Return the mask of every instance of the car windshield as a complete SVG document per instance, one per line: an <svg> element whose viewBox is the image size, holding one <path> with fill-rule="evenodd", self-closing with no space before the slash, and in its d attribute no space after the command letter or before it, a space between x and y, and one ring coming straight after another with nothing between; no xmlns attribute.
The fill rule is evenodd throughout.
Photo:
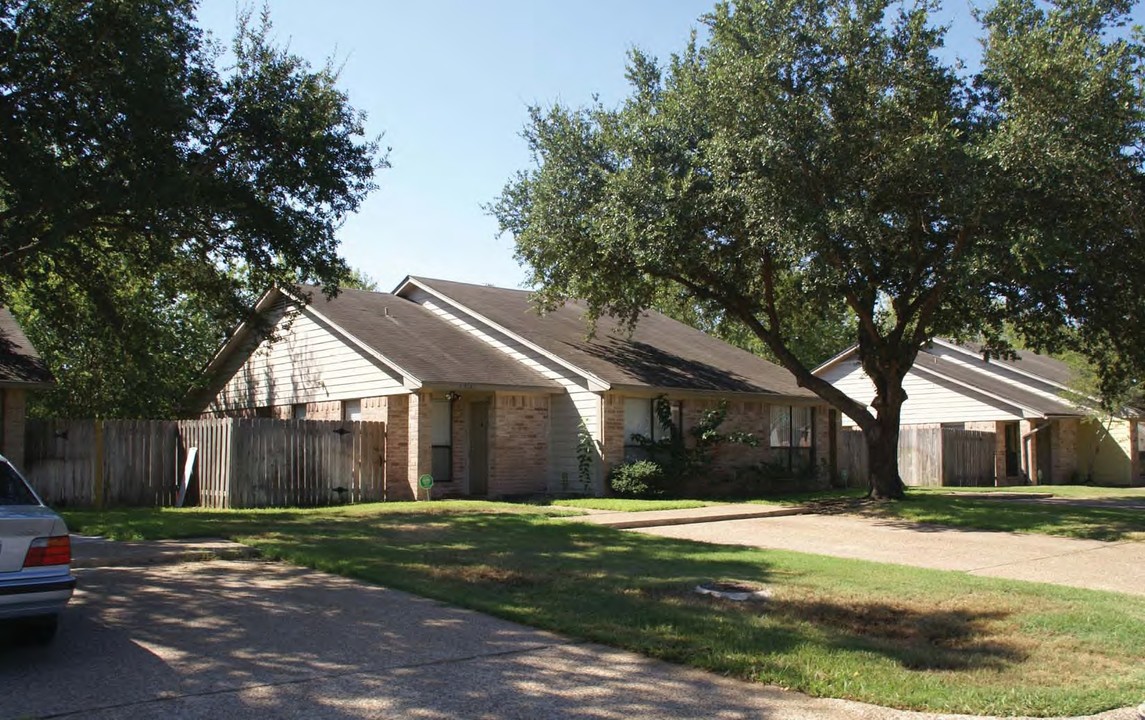
<svg viewBox="0 0 1145 720"><path fill-rule="evenodd" d="M39 505L35 496L10 464L0 459L0 505Z"/></svg>

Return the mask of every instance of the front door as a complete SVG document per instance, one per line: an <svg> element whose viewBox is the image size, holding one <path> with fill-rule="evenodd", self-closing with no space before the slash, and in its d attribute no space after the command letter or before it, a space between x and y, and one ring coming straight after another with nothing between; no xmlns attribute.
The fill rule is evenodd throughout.
<svg viewBox="0 0 1145 720"><path fill-rule="evenodd" d="M1052 425L1046 424L1035 435L1037 462L1036 470L1037 474L1036 484L1054 484L1052 469Z"/></svg>
<svg viewBox="0 0 1145 720"><path fill-rule="evenodd" d="M470 418L469 429L469 494L473 496L488 496L488 427L489 405L487 401L469 403Z"/></svg>
<svg viewBox="0 0 1145 720"><path fill-rule="evenodd" d="M1018 422L1006 422L1004 428L1005 477L1018 477L1020 470L1020 430Z"/></svg>

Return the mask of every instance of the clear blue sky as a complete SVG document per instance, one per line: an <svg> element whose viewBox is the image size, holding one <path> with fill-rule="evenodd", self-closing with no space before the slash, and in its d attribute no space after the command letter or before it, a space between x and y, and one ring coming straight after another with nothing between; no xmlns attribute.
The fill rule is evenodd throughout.
<svg viewBox="0 0 1145 720"><path fill-rule="evenodd" d="M529 158L520 135L530 104L587 104L596 93L609 105L626 96L624 69L627 51L635 46L664 59L684 46L699 17L714 5L714 0L440 0L431 2L379 0L268 0L278 42L317 66L332 56L343 68L340 83L354 106L368 113L367 130L391 148L392 168L378 173L379 188L341 230L342 252L350 264L372 276L386 292L409 274L517 288L525 280L525 271L514 261L511 237L496 238L496 223L480 207L494 199L513 173L528 166ZM231 39L239 7L234 0L201 0L199 23L225 42ZM947 49L965 59L977 55L966 0L955 0L947 9L955 23Z"/></svg>

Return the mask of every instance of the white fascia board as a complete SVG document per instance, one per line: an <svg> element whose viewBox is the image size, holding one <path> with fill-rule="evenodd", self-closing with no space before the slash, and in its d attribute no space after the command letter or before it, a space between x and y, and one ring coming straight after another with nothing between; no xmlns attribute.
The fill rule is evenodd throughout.
<svg viewBox="0 0 1145 720"><path fill-rule="evenodd" d="M241 345L251 331L253 323L253 318L257 318L267 311L277 300L279 295L286 295L277 287L272 287L263 294L256 303L252 312L252 319L244 320L231 334L227 340L206 365L202 374L209 375L214 373L222 362L227 359L237 346Z"/></svg>
<svg viewBox="0 0 1145 720"><path fill-rule="evenodd" d="M822 371L846 358L857 351L857 345L853 345L827 360L810 372L814 375L818 375Z"/></svg>
<svg viewBox="0 0 1145 720"><path fill-rule="evenodd" d="M1019 375L1068 391L1073 391L1067 386L1061 384L1037 374L1028 371L1010 364L1003 364L995 360L987 361L979 354L951 342L937 338L934 338L931 343L937 344L949 349L974 358L987 364L995 363L1000 367L1013 372Z"/></svg>
<svg viewBox="0 0 1145 720"><path fill-rule="evenodd" d="M588 390L596 392L606 392L611 388L611 384L596 375L577 366L500 325L469 307L415 279L408 275L394 291L393 295L400 295L405 288L412 285L430 294L463 310L474 318L504 334L532 350L585 379L588 385Z"/></svg>

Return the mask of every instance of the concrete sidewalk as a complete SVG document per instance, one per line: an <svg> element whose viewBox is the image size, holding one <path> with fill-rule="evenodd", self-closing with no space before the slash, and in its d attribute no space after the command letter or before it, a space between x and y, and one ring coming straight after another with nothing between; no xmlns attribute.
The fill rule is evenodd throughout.
<svg viewBox="0 0 1145 720"><path fill-rule="evenodd" d="M636 512L610 511L597 511L581 516L570 517L569 519L619 529L628 529L656 527L758 518L789 516L812 512L808 509L800 506L757 505L747 503L715 505L686 509Z"/></svg>

